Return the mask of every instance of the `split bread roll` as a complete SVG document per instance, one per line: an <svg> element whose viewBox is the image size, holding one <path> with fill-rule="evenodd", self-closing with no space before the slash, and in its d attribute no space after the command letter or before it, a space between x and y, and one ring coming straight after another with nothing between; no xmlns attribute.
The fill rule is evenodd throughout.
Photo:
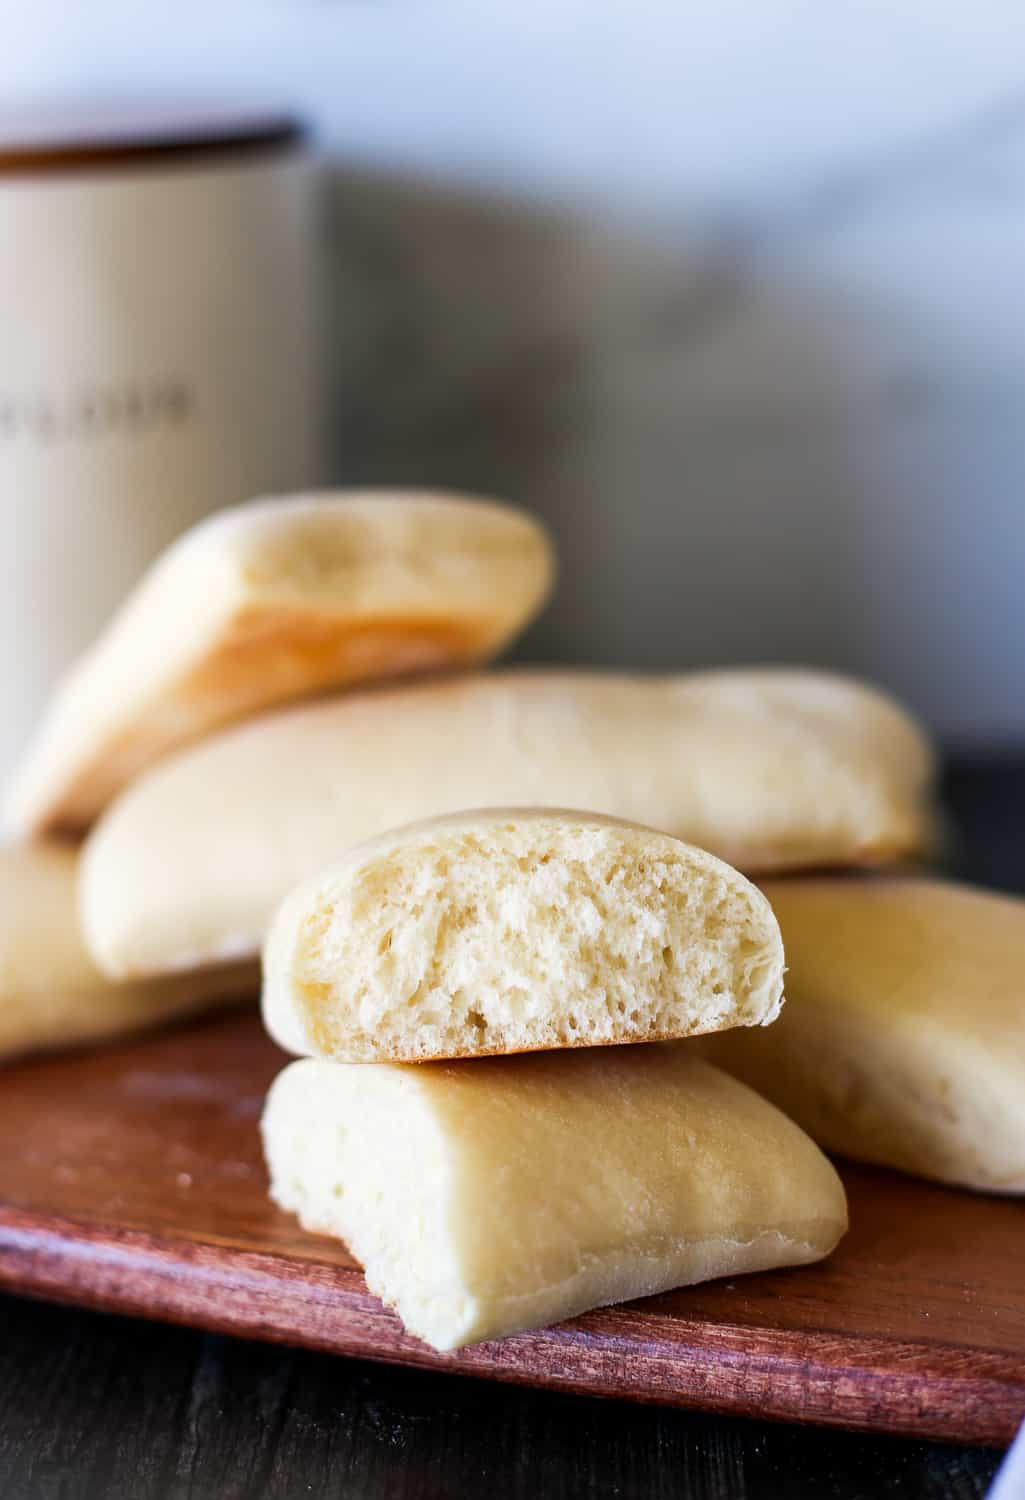
<svg viewBox="0 0 1025 1500"><path fill-rule="evenodd" d="M788 964L784 1013L765 1038L738 1034L708 1039L700 1045L710 1058L771 1098L829 1151L941 1181L990 1192L1025 1193L1025 902L926 879L798 880L763 883L781 924Z"/></svg>
<svg viewBox="0 0 1025 1500"><path fill-rule="evenodd" d="M39 844L0 850L0 1059L39 1051L61 1049L136 1032L185 1014L258 991L258 971L253 964L138 983L115 985L99 974L90 960L79 934L76 906L76 853L66 847Z"/></svg>
<svg viewBox="0 0 1025 1500"><path fill-rule="evenodd" d="M329 494L263 500L221 512L184 534L153 566L87 655L62 683L7 797L6 820L12 834L82 833L129 780L169 752L243 716L310 694L411 672L477 663L496 653L534 617L548 593L554 569L551 548L543 528L524 513L502 504L413 492L409 494Z"/></svg>
<svg viewBox="0 0 1025 1500"><path fill-rule="evenodd" d="M82 916L91 952L102 968L115 977L164 971L257 953L276 908L290 890L360 842L400 825L474 806L557 806L589 809L655 827L713 852L744 871L888 860L919 853L929 846L932 756L920 732L903 711L871 688L833 676L803 671L733 671L649 679L609 673L519 670L407 685L291 709L224 732L162 764L125 792L94 831L83 858Z"/></svg>
<svg viewBox="0 0 1025 1500"><path fill-rule="evenodd" d="M546 810L487 810L410 826L360 848L288 897L274 923L264 955L264 1019L270 1034L287 1050L349 1062L412 1061L677 1038L733 1026L766 1025L777 1017L782 997L783 951L777 923L765 896L727 864L670 836L612 819Z"/></svg>
<svg viewBox="0 0 1025 1500"><path fill-rule="evenodd" d="M309 1230L341 1237L364 1267L368 1288L395 1309L410 1333L442 1350L566 1319L595 1306L646 1296L705 1279L815 1261L830 1253L848 1226L844 1190L833 1168L801 1130L759 1096L697 1058L690 1043L524 1055L467 1062L369 1067L306 1059L289 1065L271 1087L262 1124L273 1199Z"/></svg>

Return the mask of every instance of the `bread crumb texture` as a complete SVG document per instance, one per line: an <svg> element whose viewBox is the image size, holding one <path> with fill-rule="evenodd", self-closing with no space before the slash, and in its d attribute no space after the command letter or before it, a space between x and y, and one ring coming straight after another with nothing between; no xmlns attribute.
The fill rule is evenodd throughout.
<svg viewBox="0 0 1025 1500"><path fill-rule="evenodd" d="M269 1024L284 1009L298 1020L299 1050L350 1061L452 1057L681 1037L731 1026L762 1025L776 1018L781 1000L783 956L777 925L765 897L728 865L667 835L586 814L479 813L412 828L356 853L336 870L300 889L279 914L265 964Z"/></svg>

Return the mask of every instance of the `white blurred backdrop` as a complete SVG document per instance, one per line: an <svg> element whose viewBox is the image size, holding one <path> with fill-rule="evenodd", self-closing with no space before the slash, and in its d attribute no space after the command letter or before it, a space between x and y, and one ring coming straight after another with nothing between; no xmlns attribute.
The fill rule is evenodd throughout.
<svg viewBox="0 0 1025 1500"><path fill-rule="evenodd" d="M538 508L557 529L564 559L564 589L525 647L534 656L666 667L745 660L802 660L862 672L902 694L956 747L1019 746L1025 741L1025 69L1020 10L1007 0L964 7L940 0L849 4L644 0L623 7L591 0L243 0L25 5L6 0L0 93L4 106L190 98L294 104L315 126L329 176L323 239L331 270L333 452L327 477L342 481L445 483L500 492Z"/></svg>

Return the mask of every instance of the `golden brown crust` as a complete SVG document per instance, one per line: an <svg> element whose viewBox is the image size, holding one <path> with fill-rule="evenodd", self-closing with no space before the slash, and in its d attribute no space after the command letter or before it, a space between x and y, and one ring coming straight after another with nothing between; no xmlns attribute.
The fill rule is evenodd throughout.
<svg viewBox="0 0 1025 1500"><path fill-rule="evenodd" d="M6 825L14 836L81 835L130 780L169 753L249 716L322 693L480 663L504 647L544 604L554 571L550 544L541 526L520 510L495 503L414 492L407 494L320 494L256 502L218 514L182 536L153 566L105 631L58 688L39 733L7 796Z"/></svg>
<svg viewBox="0 0 1025 1500"><path fill-rule="evenodd" d="M31 831L35 837L82 838L98 814L126 784L153 763L213 731L257 713L363 682L453 670L480 660L493 636L493 621L477 616L384 615L341 628L336 618L273 606L241 610L226 626L215 647L173 685L164 690L149 712L107 742L101 753L84 762L64 788L63 795L35 820Z"/></svg>
<svg viewBox="0 0 1025 1500"><path fill-rule="evenodd" d="M514 1056L553 1051L568 1051L596 1047L612 1047L654 1043L668 1043L687 1040L676 1031L653 1031L639 1036L617 1036L606 1039L570 1041L561 1038L548 1044L540 1043L534 1047L508 1048L474 1048L455 1053L432 1053L428 1056L414 1056L407 1053L391 1053L378 1059L381 1063L419 1065L434 1062L454 1062L493 1057ZM703 1030L695 1030L687 1035L691 1037L710 1034Z"/></svg>

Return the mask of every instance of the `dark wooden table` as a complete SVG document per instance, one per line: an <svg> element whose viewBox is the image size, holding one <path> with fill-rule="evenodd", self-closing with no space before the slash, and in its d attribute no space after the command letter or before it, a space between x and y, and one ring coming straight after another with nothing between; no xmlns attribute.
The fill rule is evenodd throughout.
<svg viewBox="0 0 1025 1500"><path fill-rule="evenodd" d="M995 1452L741 1421L552 1394L305 1353L8 1298L0 1300L0 1497L4 1500L293 1500L308 1496L358 1500L602 1500L685 1500L868 1500L892 1496L907 1500L963 1500L984 1495L1000 1459ZM962 765L948 777L947 798L955 819L957 873L998 888L1025 893L1025 762Z"/></svg>

